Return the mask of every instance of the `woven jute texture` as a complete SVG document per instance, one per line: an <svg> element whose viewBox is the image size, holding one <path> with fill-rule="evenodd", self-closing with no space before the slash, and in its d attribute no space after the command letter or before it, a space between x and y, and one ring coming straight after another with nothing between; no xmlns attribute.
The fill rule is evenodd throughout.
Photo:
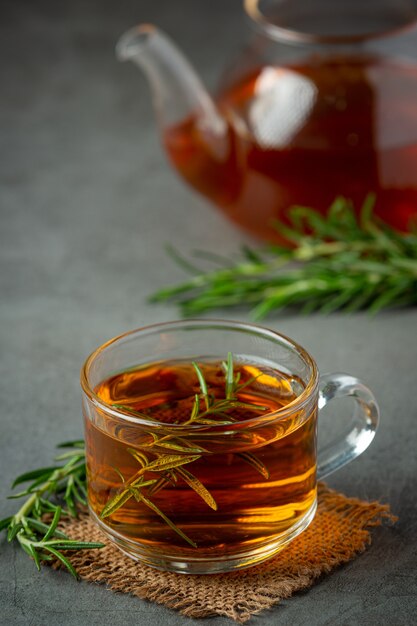
<svg viewBox="0 0 417 626"><path fill-rule="evenodd" d="M275 557L264 563L249 569L226 574L197 576L161 572L133 561L108 542L105 548L98 550L80 551L70 558L82 579L105 584L110 590L127 593L176 609L186 616L197 618L218 615L229 617L239 623L244 623L253 615L271 607L298 591L310 587L318 578L351 559L364 550L370 542L370 528L380 525L384 520L394 522L395 518L390 512L388 506L375 502L369 503L347 497L320 484L317 514L308 529L299 536ZM106 538L86 512L81 512L79 518L65 520L60 527L73 539L107 542Z"/></svg>

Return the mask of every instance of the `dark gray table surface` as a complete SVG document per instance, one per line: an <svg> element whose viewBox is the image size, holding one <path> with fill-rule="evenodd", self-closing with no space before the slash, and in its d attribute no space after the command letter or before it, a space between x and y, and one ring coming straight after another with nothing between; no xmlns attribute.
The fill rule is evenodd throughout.
<svg viewBox="0 0 417 626"><path fill-rule="evenodd" d="M66 2L9 0L1 2L0 22L1 76L1 299L1 440L1 517L13 511L14 502L6 499L9 484L17 473L50 463L55 443L82 435L78 371L86 355L103 341L125 330L178 317L175 307L149 305L144 298L156 288L183 277L182 272L170 263L161 250L167 241L187 250L195 247L234 253L245 237L212 208L182 185L169 167L160 148L145 79L130 65L120 65L114 58L114 44L121 31L140 21L154 22L169 31L191 57L207 83L213 87L221 68L246 35L239 0L120 1L100 0ZM320 581L316 586L252 620L259 625L387 624L396 626L416 623L417 439L416 311L386 312L373 319L364 314L302 317L294 314L276 315L267 324L297 339L315 356L322 371L347 371L363 378L376 394L382 411L381 427L374 442L365 455L329 479L330 485L349 494L390 503L399 520L395 527L375 529L372 546L360 557ZM152 626L201 623L137 598L114 594L97 585L75 582L68 574L44 568L39 574L28 558L1 539L0 624L10 625L89 624L112 625L144 624ZM222 317L248 319L246 311L224 312ZM230 620L213 617L211 626L225 626Z"/></svg>

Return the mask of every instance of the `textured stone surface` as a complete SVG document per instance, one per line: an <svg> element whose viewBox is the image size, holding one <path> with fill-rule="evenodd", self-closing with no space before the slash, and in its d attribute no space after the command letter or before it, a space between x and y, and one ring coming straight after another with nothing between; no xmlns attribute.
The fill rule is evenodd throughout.
<svg viewBox="0 0 417 626"><path fill-rule="evenodd" d="M118 65L112 48L120 32L138 21L156 21L179 41L209 84L214 85L221 66L243 39L245 31L238 0L129 1L77 0L70 2L3 0L0 19L1 79L1 162L0 293L1 339L0 384L2 437L0 496L2 516L13 510L13 502L5 500L10 482L18 472L48 463L56 442L81 435L78 371L85 357L99 343L127 329L178 317L174 306L149 306L144 297L157 287L183 276L160 251L167 240L184 249L203 248L233 253L245 237L187 189L172 174L159 147L146 83L131 65ZM382 410L382 425L373 446L363 457L328 480L330 485L353 496L388 501L401 519L395 528L377 528L370 551L305 592L253 620L258 625L414 624L417 607L416 546L417 480L416 311L385 313L373 319L364 314L327 317L276 316L267 323L298 340L315 356L322 371L343 370L364 378L376 393ZM78 584L66 574L45 569L39 574L25 556L1 540L2 564L0 571L0 623L21 625L144 624L151 626L199 623L160 607L89 584ZM246 319L246 312L237 311L224 317ZM209 625L222 626L230 621L214 617Z"/></svg>

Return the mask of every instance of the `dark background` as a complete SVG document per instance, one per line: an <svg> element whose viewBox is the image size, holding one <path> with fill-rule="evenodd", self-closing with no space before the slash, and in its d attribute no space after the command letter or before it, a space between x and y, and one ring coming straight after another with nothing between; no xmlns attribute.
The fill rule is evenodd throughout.
<svg viewBox="0 0 417 626"><path fill-rule="evenodd" d="M169 167L158 143L147 84L133 65L116 62L113 46L121 32L138 22L154 22L169 32L191 58L207 84L214 88L221 69L236 52L247 33L239 0L122 1L76 0L69 2L8 0L1 2L0 37L1 91L0 290L1 517L13 513L15 502L6 500L13 477L28 469L49 464L57 442L81 436L79 368L90 351L112 336L140 325L177 318L175 307L148 305L145 297L159 287L183 277L162 251L167 240L186 252L196 247L232 254L246 238L211 207L181 184ZM416 606L416 488L417 484L416 312L412 310L384 313L373 319L365 314L303 317L284 313L268 320L268 325L293 337L313 353L322 371L345 370L363 378L375 392L381 406L382 422L374 443L363 457L328 480L330 485L351 495L389 502L400 520L395 527L375 529L372 547L356 560L320 581L316 586L252 620L258 625L415 624ZM44 568L39 574L28 558L1 538L0 624L39 625L51 624L150 625L201 624L159 606L124 595L116 595L99 586L75 582L69 575ZM249 319L245 311L218 313L229 318ZM209 625L226 626L227 619L212 618Z"/></svg>

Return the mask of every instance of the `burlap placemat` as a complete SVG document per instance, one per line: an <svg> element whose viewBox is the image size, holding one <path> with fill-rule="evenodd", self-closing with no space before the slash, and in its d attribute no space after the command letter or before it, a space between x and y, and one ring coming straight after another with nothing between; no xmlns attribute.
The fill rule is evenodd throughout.
<svg viewBox="0 0 417 626"><path fill-rule="evenodd" d="M396 519L390 512L388 506L375 502L370 503L347 497L320 484L318 511L310 527L274 558L258 566L229 574L197 576L161 572L131 560L109 543L102 550L80 551L70 558L82 579L105 584L112 590L131 594L178 610L184 615L195 618L217 615L225 616L243 624L253 615L276 604L300 590L308 588L322 575L347 562L363 551L370 542L369 528L380 525L384 519L392 522ZM60 526L73 539L107 542L105 537L86 512L81 512L79 518L66 520Z"/></svg>

